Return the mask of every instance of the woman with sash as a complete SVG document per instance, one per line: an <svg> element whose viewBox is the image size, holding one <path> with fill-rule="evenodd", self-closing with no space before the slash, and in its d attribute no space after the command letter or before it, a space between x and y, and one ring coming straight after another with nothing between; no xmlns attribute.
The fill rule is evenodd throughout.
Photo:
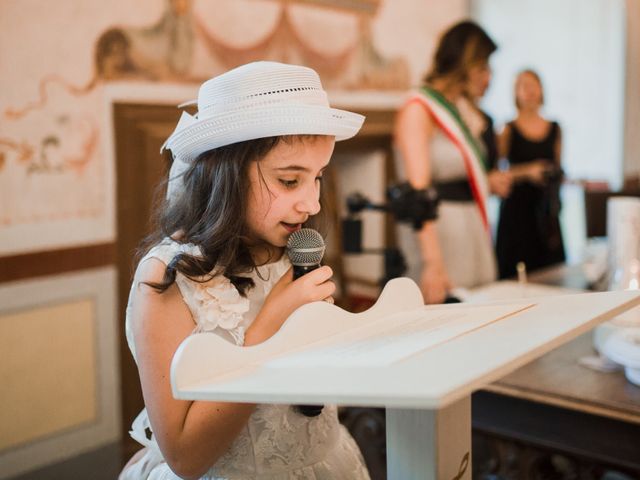
<svg viewBox="0 0 640 480"><path fill-rule="evenodd" d="M445 32L440 40L433 59L431 70L426 77L424 86L407 101L398 114L394 133L396 149L401 159L398 166L399 173L417 190L432 186L438 191L440 201L437 220L425 223L417 233L410 226L399 225L398 242L407 260L408 275L420 284L426 303L444 302L454 287L470 288L493 281L496 277L496 265L487 216L487 198L491 190L496 190L508 180L501 172L488 173L483 149L462 119L456 105L465 95L471 81L481 75L490 76L489 57L496 49L496 45L482 28L473 22L465 21L455 25Z"/></svg>

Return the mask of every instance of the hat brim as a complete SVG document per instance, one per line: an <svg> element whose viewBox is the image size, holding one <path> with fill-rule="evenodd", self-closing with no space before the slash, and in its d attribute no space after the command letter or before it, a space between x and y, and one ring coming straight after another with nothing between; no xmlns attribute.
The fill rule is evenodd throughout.
<svg viewBox="0 0 640 480"><path fill-rule="evenodd" d="M191 161L206 151L223 146L254 139L286 135L324 135L335 136L337 142L356 136L366 117L355 113L323 106L303 105L298 106L286 105L268 105L260 108L252 107L250 113L246 110L237 110L195 120L189 125L179 131L175 131L167 141L166 146L172 153L185 161Z"/></svg>

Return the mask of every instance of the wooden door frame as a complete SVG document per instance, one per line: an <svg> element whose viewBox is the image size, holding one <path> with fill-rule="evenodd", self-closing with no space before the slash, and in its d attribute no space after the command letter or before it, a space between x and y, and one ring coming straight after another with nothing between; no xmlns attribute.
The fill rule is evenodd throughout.
<svg viewBox="0 0 640 480"><path fill-rule="evenodd" d="M116 162L116 220L117 230L116 253L116 263L118 271L118 283L117 290L120 308L118 318L121 404L122 418L121 426L123 434L122 442L125 461L141 446L127 434L133 420L144 406L137 368L128 347L125 332L125 312L134 268L135 254L141 240L149 233L151 212L157 181L166 174L170 161L159 153L160 146L175 127L180 111L173 106L124 103L113 103L113 110Z"/></svg>

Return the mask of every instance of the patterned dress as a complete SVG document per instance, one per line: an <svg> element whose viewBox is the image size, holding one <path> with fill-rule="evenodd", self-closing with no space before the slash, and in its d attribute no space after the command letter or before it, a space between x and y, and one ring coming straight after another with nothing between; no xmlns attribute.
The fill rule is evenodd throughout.
<svg viewBox="0 0 640 480"><path fill-rule="evenodd" d="M369 476L358 448L346 429L338 422L336 406L326 405L317 417L305 417L289 405L259 405L229 449L202 478L213 480L368 480ZM248 291L247 297L242 297L227 278L218 275L206 283L198 283L178 273L176 283L185 302L192 314L194 322L194 332L212 332L238 345L243 345L245 332L260 310L268 293L291 265L285 255L280 260L260 267L250 275L256 286ZM145 408L132 424L131 436L147 448L144 457L121 473L120 480L179 480L164 460L153 434L146 434L152 428ZM156 258L167 264L180 252L199 255L198 248L190 244L180 244L167 238L151 250L143 259ZM130 316L134 296L130 294L126 318L126 337L132 353L136 359Z"/></svg>

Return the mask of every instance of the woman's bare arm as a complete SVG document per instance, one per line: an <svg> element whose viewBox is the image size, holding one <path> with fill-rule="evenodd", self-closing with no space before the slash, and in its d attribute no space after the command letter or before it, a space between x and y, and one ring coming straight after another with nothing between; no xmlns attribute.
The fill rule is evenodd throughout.
<svg viewBox="0 0 640 480"><path fill-rule="evenodd" d="M429 143L435 127L433 121L423 106L415 102L407 105L400 111L395 125L394 138L397 147L401 154L408 181L414 188L419 189L425 188L431 184L431 169ZM443 301L450 286L444 265L440 246L435 230L435 222L425 222L421 230L417 232L422 258L424 263L422 276L421 287L426 303L437 303Z"/></svg>
<svg viewBox="0 0 640 480"><path fill-rule="evenodd" d="M508 157L508 152L511 140L511 128L509 124L506 124L500 133L497 138L497 142L498 156L499 159Z"/></svg>
<svg viewBox="0 0 640 480"><path fill-rule="evenodd" d="M561 162L562 140L562 131L560 127L558 125L558 132L556 140L554 146L554 162L557 167L561 167Z"/></svg>

